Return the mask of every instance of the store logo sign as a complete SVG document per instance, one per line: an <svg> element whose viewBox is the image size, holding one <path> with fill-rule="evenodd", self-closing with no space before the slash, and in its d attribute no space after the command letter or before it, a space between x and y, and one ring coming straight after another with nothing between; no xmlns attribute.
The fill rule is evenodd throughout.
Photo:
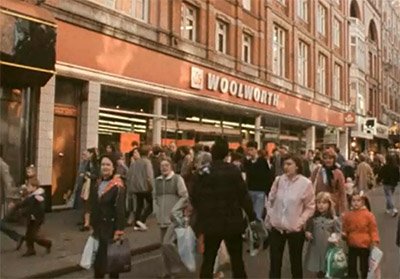
<svg viewBox="0 0 400 279"><path fill-rule="evenodd" d="M356 124L356 117L354 112L346 112L344 115L344 126L349 127L354 127Z"/></svg>
<svg viewBox="0 0 400 279"><path fill-rule="evenodd" d="M196 67L192 67L191 70L191 88L202 90L203 89L204 77L204 73L202 69Z"/></svg>
<svg viewBox="0 0 400 279"><path fill-rule="evenodd" d="M210 91L217 91L223 94L228 94L235 97L242 99L272 106L277 106L279 101L279 94L274 93L270 91L264 90L259 87L245 84L238 82L234 79L230 79L211 73L207 73L207 82L206 89ZM191 67L191 88L202 90L204 81L204 74L203 70L196 67Z"/></svg>

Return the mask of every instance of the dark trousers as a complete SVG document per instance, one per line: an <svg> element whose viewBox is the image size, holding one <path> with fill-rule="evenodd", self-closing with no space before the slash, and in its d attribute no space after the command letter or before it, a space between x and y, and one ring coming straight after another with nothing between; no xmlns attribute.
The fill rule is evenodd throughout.
<svg viewBox="0 0 400 279"><path fill-rule="evenodd" d="M143 193L135 193L136 197L136 204L135 221L140 221L144 223L145 223L148 217L152 212L153 210L153 206L152 193L150 192L147 192ZM144 201L146 201L146 205L144 208Z"/></svg>
<svg viewBox="0 0 400 279"><path fill-rule="evenodd" d="M370 250L367 248L363 248L349 247L348 254L348 277L351 278L359 278L358 274L358 270L357 266L358 258L360 259L360 264L361 278L367 278L367 276L369 268L369 260Z"/></svg>
<svg viewBox="0 0 400 279"><path fill-rule="evenodd" d="M25 238L27 249L29 251L34 251L34 243L38 243L37 244L46 248L50 248L52 243L51 242L51 241L46 239L42 236L39 233L41 225L41 222L35 221L36 220L32 220L28 222Z"/></svg>
<svg viewBox="0 0 400 279"><path fill-rule="evenodd" d="M18 233L15 231L7 227L7 226L4 220L0 220L0 231L7 235L8 237L17 242L23 237L23 236Z"/></svg>
<svg viewBox="0 0 400 279"><path fill-rule="evenodd" d="M220 246L222 240L224 240L229 254L230 255L233 278L247 278L245 270L242 252L243 248L243 242L241 234L229 235L224 236L216 235L207 235L207 233L204 237L204 243L205 247L201 269L200 274L200 278L213 278L213 271L214 265L218 250Z"/></svg>
<svg viewBox="0 0 400 279"><path fill-rule="evenodd" d="M291 267L291 273L293 278L303 278L302 261L302 256L303 246L305 238L304 236L304 232L282 233L277 230L273 228L270 233L269 239L270 247L270 271L269 278L281 278L282 260L286 241L288 241L290 261Z"/></svg>

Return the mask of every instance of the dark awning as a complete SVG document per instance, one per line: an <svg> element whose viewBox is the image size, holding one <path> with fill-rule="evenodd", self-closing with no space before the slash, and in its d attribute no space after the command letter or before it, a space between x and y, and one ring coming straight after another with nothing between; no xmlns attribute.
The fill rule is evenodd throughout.
<svg viewBox="0 0 400 279"><path fill-rule="evenodd" d="M2 0L0 3L0 27L1 33L0 60L0 65L1 85L18 87L35 86L44 86L55 72L55 62L56 24L56 20L49 11L42 7L18 0Z"/></svg>

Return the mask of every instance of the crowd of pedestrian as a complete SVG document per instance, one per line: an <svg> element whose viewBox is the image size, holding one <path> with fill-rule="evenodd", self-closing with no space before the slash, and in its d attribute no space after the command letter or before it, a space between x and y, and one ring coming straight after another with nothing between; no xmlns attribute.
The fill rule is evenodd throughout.
<svg viewBox="0 0 400 279"><path fill-rule="evenodd" d="M247 225L256 222L263 222L269 233L270 261L270 278L281 278L282 259L287 241L289 249L290 267L293 278L303 278L303 266L317 277L324 277L326 270L325 254L331 243L338 245L340 239L347 243L348 251L349 277L354 278L358 277L357 262L359 258L361 278L367 278L369 250L379 245L379 236L374 215L370 210L368 193L378 185L383 185L386 200L385 211L394 218L398 213L393 196L400 179L398 155L389 151L385 157L379 154L352 154L347 161L338 148L330 147L319 150L296 150L292 153L286 145L277 146L270 154L253 141L232 151L225 139L219 137L211 147L199 144L192 147L176 146L174 142L166 146L148 146L132 142L132 150L123 155L113 144L108 144L101 157L97 148L89 148L83 152L74 188L67 202L82 213L79 223L81 231L90 231L100 242L94 265L96 279L104 277L107 257L107 242L121 238L126 226L144 234L148 228L147 219L154 212L160 229L161 243L176 216L187 219L199 241L203 258L200 274L201 278L223 277L223 273L217 271L215 261L221 250L222 244L229 255L234 278L246 278L246 272L243 259L243 238ZM1 220L1 229L17 242L18 247L26 240L27 246L26 256L34 255L33 242L45 247L49 253L53 244L37 234L44 219L43 196L37 180L27 169L27 192L21 201L9 208L26 208L27 232L24 236L9 231L5 223ZM2 166L2 180L11 188L7 168ZM171 271L165 265L160 276L165 277L172 276ZM305 262L301 252L308 242ZM118 274L110 274L110 278L118 278Z"/></svg>

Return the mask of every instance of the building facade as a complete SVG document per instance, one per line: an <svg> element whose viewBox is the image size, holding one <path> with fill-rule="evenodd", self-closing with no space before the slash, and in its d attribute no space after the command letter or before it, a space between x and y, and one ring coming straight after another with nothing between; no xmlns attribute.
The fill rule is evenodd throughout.
<svg viewBox="0 0 400 279"><path fill-rule="evenodd" d="M53 204L63 204L62 196L73 187L75 171L82 149L98 146L102 151L109 142L117 143L123 151L129 150L129 142L134 139L141 142L163 144L174 141L179 144L208 143L218 135L225 135L234 149L244 140L252 139L270 147L277 143L285 143L295 150L301 147L312 148L337 144L346 155L349 149L349 130L345 125L345 113L355 112L360 119L381 114L381 90L381 7L375 7L371 1L307 0L252 0L67 0L47 0L41 6L53 14L57 21L56 74L41 90L38 101L36 159L41 183L52 185ZM351 33L358 37L361 43L357 48L368 50L368 56L351 58ZM350 15L356 1L360 18ZM369 65L362 65L370 56L374 70L369 72ZM352 63L351 59L358 61L360 65Z"/></svg>

